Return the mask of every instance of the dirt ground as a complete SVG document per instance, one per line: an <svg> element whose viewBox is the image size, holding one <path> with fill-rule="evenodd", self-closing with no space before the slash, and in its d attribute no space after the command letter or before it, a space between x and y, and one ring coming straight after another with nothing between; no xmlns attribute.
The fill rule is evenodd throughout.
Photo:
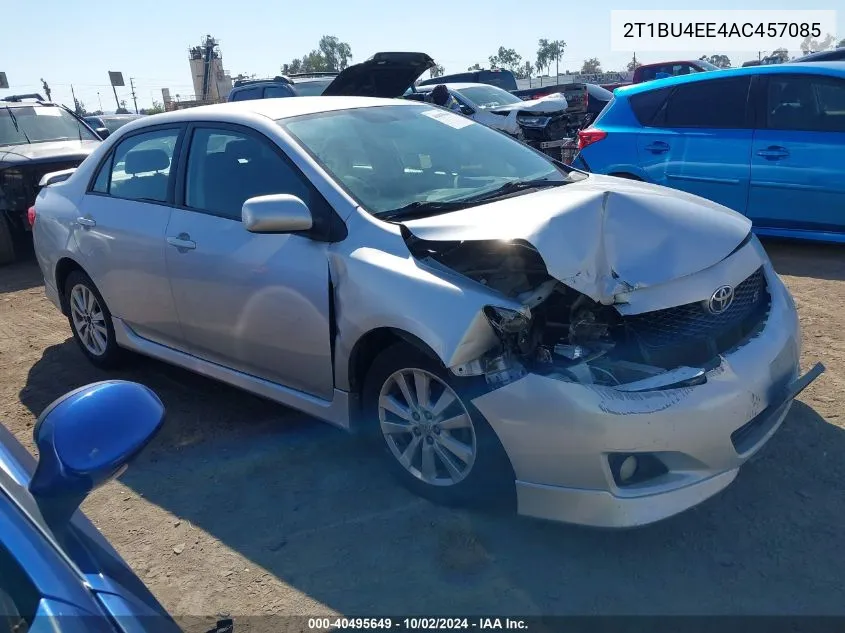
<svg viewBox="0 0 845 633"><path fill-rule="evenodd" d="M152 386L168 407L168 421L157 439L126 474L92 494L82 507L172 614L203 616L209 621L223 614L469 615L674 614L845 614L843 523L845 516L845 308L845 249L769 242L765 245L797 300L804 334L804 368L821 359L828 371L795 404L782 429L727 490L688 513L643 529L619 532L591 530L512 517L493 516L438 508L398 487L376 461L343 433L287 409L159 362L141 359L119 376ZM56 397L72 388L107 377L87 363L71 338L68 324L45 298L37 265L26 262L0 270L0 420L32 451L31 430L37 414Z"/></svg>

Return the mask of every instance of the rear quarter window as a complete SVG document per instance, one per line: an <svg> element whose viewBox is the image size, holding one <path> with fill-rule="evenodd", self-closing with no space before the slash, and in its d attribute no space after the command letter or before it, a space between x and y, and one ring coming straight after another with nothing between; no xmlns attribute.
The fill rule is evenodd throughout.
<svg viewBox="0 0 845 633"><path fill-rule="evenodd" d="M633 95L628 99L632 110L639 123L644 126L650 126L655 125L655 121L658 113L663 107L671 91L670 87L643 92ZM605 111L610 110L609 106Z"/></svg>

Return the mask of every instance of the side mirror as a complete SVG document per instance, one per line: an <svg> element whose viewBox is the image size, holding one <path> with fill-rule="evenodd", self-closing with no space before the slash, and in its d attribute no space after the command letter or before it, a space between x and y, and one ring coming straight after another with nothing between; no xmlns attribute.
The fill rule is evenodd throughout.
<svg viewBox="0 0 845 633"><path fill-rule="evenodd" d="M313 220L310 210L302 200L295 196L287 194L275 194L250 198L245 201L242 208L242 223L248 231L255 233L289 233L307 230L312 228Z"/></svg>
<svg viewBox="0 0 845 633"><path fill-rule="evenodd" d="M76 171L76 168L69 168L69 169L52 172L45 174L37 184L41 188L66 180Z"/></svg>
<svg viewBox="0 0 845 633"><path fill-rule="evenodd" d="M95 131L99 137L103 140L104 140L109 137L110 133L110 131L106 128L104 127L100 127L102 128L96 128Z"/></svg>
<svg viewBox="0 0 845 633"><path fill-rule="evenodd" d="M468 106L461 104L460 106L460 110L462 114L466 115L470 115L474 114L474 110Z"/></svg>
<svg viewBox="0 0 845 633"><path fill-rule="evenodd" d="M165 413L164 406L152 390L137 383L113 380L91 384L70 392L54 401L40 415L34 428L34 438L40 457L28 488L47 522L52 528L64 525L91 491L114 477L119 476L162 427Z"/></svg>

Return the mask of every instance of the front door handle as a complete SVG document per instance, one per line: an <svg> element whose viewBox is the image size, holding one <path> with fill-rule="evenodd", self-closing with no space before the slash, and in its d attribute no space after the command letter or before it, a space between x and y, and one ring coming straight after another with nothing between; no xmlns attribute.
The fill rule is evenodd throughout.
<svg viewBox="0 0 845 633"><path fill-rule="evenodd" d="M667 143L660 141L655 142L645 146L645 149L650 152L655 154L664 153L669 151L670 147Z"/></svg>
<svg viewBox="0 0 845 633"><path fill-rule="evenodd" d="M81 226L90 228L91 227L95 227L97 223L94 219L89 216L81 216L76 218L76 223Z"/></svg>
<svg viewBox="0 0 845 633"><path fill-rule="evenodd" d="M756 152L758 156L771 160L776 160L787 157L789 156L789 152L786 148L779 146L770 146L767 148Z"/></svg>
<svg viewBox="0 0 845 633"><path fill-rule="evenodd" d="M176 237L167 237L168 244L182 250L192 250L196 248L196 243L190 239L190 236L186 233L181 233Z"/></svg>

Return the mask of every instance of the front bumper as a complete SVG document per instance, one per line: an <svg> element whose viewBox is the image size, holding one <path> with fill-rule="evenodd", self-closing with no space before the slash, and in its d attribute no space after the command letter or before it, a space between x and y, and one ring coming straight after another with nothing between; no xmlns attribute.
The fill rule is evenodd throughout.
<svg viewBox="0 0 845 633"><path fill-rule="evenodd" d="M519 513L530 516L601 527L624 527L642 525L666 518L697 504L724 488L736 477L739 467L768 441L784 419L795 396L824 370L819 366L799 380L800 331L796 311L783 284L767 263L766 270L772 301L767 323L760 333L721 358L719 366L707 372L705 384L654 391L627 392L609 387L581 384L533 374L476 398L473 402L495 430L511 460L515 472ZM654 455L668 471L647 481L624 486L617 485L607 457L612 453Z"/></svg>

